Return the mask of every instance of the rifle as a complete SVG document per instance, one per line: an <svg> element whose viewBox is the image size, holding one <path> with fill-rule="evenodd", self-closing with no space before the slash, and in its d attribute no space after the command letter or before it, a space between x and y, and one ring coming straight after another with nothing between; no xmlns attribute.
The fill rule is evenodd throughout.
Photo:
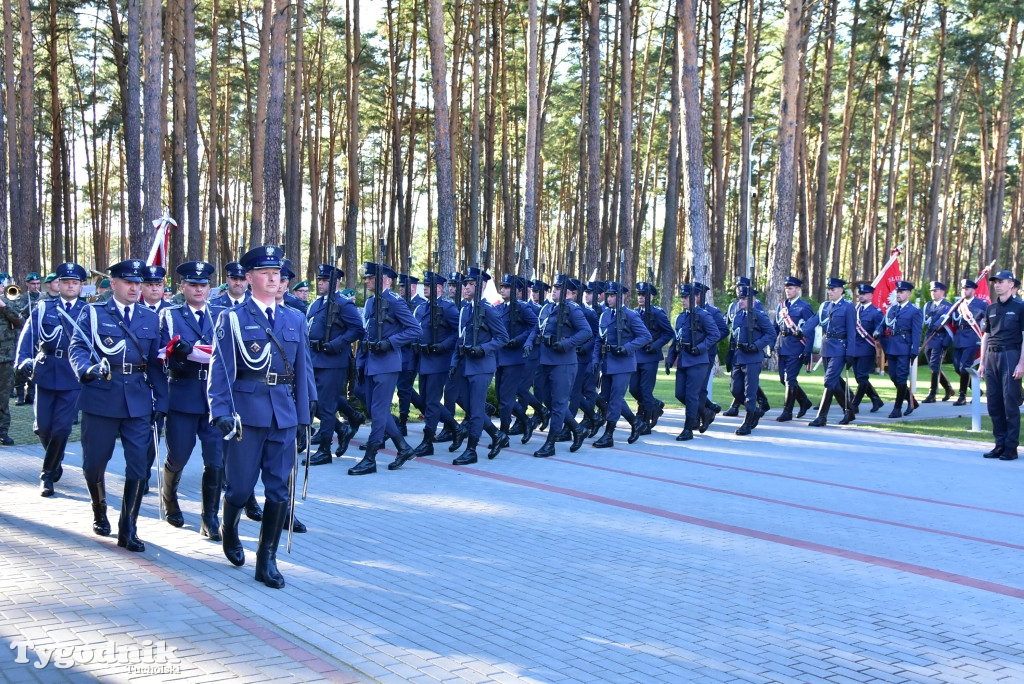
<svg viewBox="0 0 1024 684"><path fill-rule="evenodd" d="M510 340L515 338L516 334L516 329L519 322L521 313L519 307L519 303L518 299L519 293L519 274L521 263L521 254L518 241L516 247L516 266L512 278L511 296L509 302L509 334Z"/></svg>
<svg viewBox="0 0 1024 684"><path fill-rule="evenodd" d="M407 306L412 311L411 300L412 274L412 259L411 255L407 257L406 282L404 296Z"/></svg>
<svg viewBox="0 0 1024 684"><path fill-rule="evenodd" d="M622 308L623 292L618 292L616 299L615 311L616 325L616 346L622 346L622 338L624 327L624 322L622 314ZM620 277L624 273L625 255L624 249L620 251L620 260L619 269ZM620 290L623 287L620 283Z"/></svg>
<svg viewBox="0 0 1024 684"><path fill-rule="evenodd" d="M651 327L651 323L650 319L651 315L651 308L653 305L653 295L654 279L653 260L649 257L647 270L648 278L648 293L645 298L646 302L646 305L644 309L644 324L650 331Z"/></svg>
<svg viewBox="0 0 1024 684"><path fill-rule="evenodd" d="M695 348L695 330L697 318L695 311L695 286L691 281L690 285L689 296L690 327L689 325L689 343L688 352L692 352Z"/></svg>
<svg viewBox="0 0 1024 684"><path fill-rule="evenodd" d="M326 310L324 334L324 342L325 344L330 341L331 331L339 313L340 306L336 299L335 291L337 287L337 271L336 264L341 255L341 247L335 247L332 249L329 248L329 252L334 255L334 259L331 264L331 269L329 281L328 291L325 296L325 304Z"/></svg>
<svg viewBox="0 0 1024 684"><path fill-rule="evenodd" d="M382 296L383 292L383 267L386 254L386 243L382 237L379 241L379 262L375 274L374 312L376 327L376 337L374 341L377 346L382 341L383 333L383 318L386 314L384 310L385 304Z"/></svg>
<svg viewBox="0 0 1024 684"><path fill-rule="evenodd" d="M753 293L754 287L754 266L750 267L750 285L748 286L747 301L747 310L745 322L745 328L747 335L747 344L753 344L754 304L754 297Z"/></svg>
<svg viewBox="0 0 1024 684"><path fill-rule="evenodd" d="M569 313L567 301L567 293L569 286L570 274L575 256L575 241L573 241L568 252L568 257L564 274L562 288L557 306L556 315L556 324L555 337L553 341L549 346L553 346L559 342L562 338L563 331L568 324L567 320Z"/></svg>
<svg viewBox="0 0 1024 684"><path fill-rule="evenodd" d="M478 272L477 279L474 287L472 321L472 347L478 347L479 330L481 325L481 318L482 314L481 309L482 292L484 281L484 268L477 264ZM485 248L483 252L483 264L486 265L487 255L487 245L485 241Z"/></svg>
<svg viewBox="0 0 1024 684"><path fill-rule="evenodd" d="M429 291L428 300L431 336L431 340L430 344L433 349L437 344L437 335L439 320L437 308L437 275L431 271L431 279L429 285ZM433 252L433 260L436 264L437 258L437 251Z"/></svg>

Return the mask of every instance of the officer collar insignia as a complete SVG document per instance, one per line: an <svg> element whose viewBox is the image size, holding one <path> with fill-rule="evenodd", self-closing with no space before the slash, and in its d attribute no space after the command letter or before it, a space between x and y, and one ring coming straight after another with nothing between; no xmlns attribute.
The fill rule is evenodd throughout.
<svg viewBox="0 0 1024 684"><path fill-rule="evenodd" d="M112 338L108 336L103 341L106 346L112 346L113 342Z"/></svg>
<svg viewBox="0 0 1024 684"><path fill-rule="evenodd" d="M250 346L250 350L251 350L253 354L255 354L259 352L261 347L260 347L259 343L255 342L253 342Z"/></svg>

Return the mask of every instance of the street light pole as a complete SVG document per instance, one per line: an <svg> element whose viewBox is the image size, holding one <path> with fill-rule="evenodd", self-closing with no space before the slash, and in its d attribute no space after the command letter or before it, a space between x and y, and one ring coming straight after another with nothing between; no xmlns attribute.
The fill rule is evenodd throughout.
<svg viewBox="0 0 1024 684"><path fill-rule="evenodd" d="M747 223L745 227L747 248L747 261L748 275L753 279L754 267L751 229L752 221L752 203L751 199L754 192L754 176L755 164L754 151L756 144L761 137L770 132L777 130L777 127L771 127L763 130L759 133L751 140L748 152L749 167L748 172L748 191L746 199L746 215Z"/></svg>

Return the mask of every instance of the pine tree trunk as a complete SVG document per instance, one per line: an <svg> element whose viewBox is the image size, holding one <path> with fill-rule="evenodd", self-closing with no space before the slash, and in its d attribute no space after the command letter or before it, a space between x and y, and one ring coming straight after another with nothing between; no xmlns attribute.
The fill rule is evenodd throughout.
<svg viewBox="0 0 1024 684"><path fill-rule="evenodd" d="M450 147L446 65L444 42L444 17L442 0L429 0L429 19L428 38L430 53L431 75L434 104L434 135L438 210L437 214L438 244L441 272L451 272L455 265L455 225L454 188L452 174L452 152Z"/></svg>
<svg viewBox="0 0 1024 684"><path fill-rule="evenodd" d="M263 225L263 244L276 245L281 243L280 201L282 186L282 157L286 52L286 43L288 28L288 0L278 0L272 17L269 69L269 92L266 117L266 136L263 173L264 204Z"/></svg>
<svg viewBox="0 0 1024 684"><path fill-rule="evenodd" d="M144 114L143 155L144 211L142 225L129 227L131 234L131 256L143 259L148 252L149 242L154 231L152 221L160 218L163 214L162 197L162 157L164 132L163 125L162 58L162 3L158 0L143 0L142 29L144 54L146 58L145 78L143 85L143 110Z"/></svg>
<svg viewBox="0 0 1024 684"><path fill-rule="evenodd" d="M345 272L351 279L348 284L353 285L357 269L357 223L359 212L360 195L359 176L359 102L358 98L360 73L358 58L361 51L361 39L359 29L359 0L349 0L349 17L350 27L348 65L348 91L346 100L347 110L347 154L348 183L345 228ZM379 259L375 243L372 252L372 261Z"/></svg>
<svg viewBox="0 0 1024 684"><path fill-rule="evenodd" d="M32 35L32 18L29 0L19 0L19 14L21 69L19 77L20 92L19 145L18 157L20 164L19 174L20 192L17 208L20 214L20 226L11 234L12 252L12 274L21 282L28 271L39 270L40 260L39 244L40 234L36 188L36 156L34 126L35 121L34 106L34 49Z"/></svg>
<svg viewBox="0 0 1024 684"><path fill-rule="evenodd" d="M696 0L681 0L681 7L677 4L681 19L682 58L681 81L680 89L684 143L681 148L682 159L683 193L682 200L691 240L692 254L692 279L704 283L712 282L706 195L704 185L704 160L700 105L700 83L697 65L696 19L697 12Z"/></svg>

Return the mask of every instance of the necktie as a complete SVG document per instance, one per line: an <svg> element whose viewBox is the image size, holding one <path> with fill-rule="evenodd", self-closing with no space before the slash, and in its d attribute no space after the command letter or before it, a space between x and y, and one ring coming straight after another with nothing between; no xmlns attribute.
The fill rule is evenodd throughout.
<svg viewBox="0 0 1024 684"><path fill-rule="evenodd" d="M265 310L266 315L272 329L274 323L273 312L274 311L272 307L267 307Z"/></svg>
<svg viewBox="0 0 1024 684"><path fill-rule="evenodd" d="M205 315L203 310L196 311L196 316L198 321L200 332L204 327Z"/></svg>
<svg viewBox="0 0 1024 684"><path fill-rule="evenodd" d="M65 302L65 309L66 313L70 314L72 310L72 306L70 302Z"/></svg>
<svg viewBox="0 0 1024 684"><path fill-rule="evenodd" d="M130 313L130 306L125 306L123 312L123 318L126 326L130 326L130 322L131 318Z"/></svg>

